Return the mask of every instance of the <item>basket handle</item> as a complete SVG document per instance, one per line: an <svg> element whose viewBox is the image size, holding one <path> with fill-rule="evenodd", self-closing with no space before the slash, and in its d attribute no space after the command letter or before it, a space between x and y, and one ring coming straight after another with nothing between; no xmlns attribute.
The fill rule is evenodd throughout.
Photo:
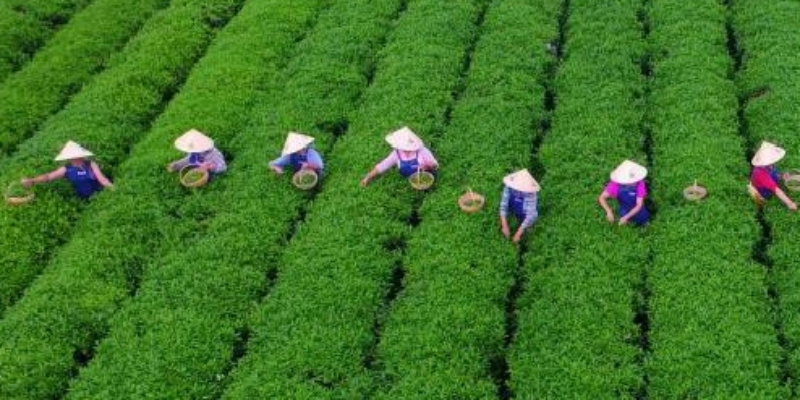
<svg viewBox="0 0 800 400"><path fill-rule="evenodd" d="M192 164L188 164L184 166L179 170L179 175L181 179L192 169L194 169L194 167Z"/></svg>
<svg viewBox="0 0 800 400"><path fill-rule="evenodd" d="M13 197L10 194L15 185L18 185L24 189L25 189L25 196L28 196L33 193L33 189L29 187L26 187L19 182L15 181L12 181L6 188L3 193L5 198Z"/></svg>
<svg viewBox="0 0 800 400"><path fill-rule="evenodd" d="M471 187L472 186L468 186L467 188L467 192L468 192L470 198L475 198L475 194Z"/></svg>

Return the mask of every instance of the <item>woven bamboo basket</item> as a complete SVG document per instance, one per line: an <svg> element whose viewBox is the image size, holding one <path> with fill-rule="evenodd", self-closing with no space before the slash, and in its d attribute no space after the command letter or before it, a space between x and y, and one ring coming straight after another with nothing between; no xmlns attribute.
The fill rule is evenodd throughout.
<svg viewBox="0 0 800 400"><path fill-rule="evenodd" d="M423 170L419 170L407 178L409 182L414 189L419 190L425 190L431 187L435 180L435 176L431 173Z"/></svg>
<svg viewBox="0 0 800 400"><path fill-rule="evenodd" d="M785 186L791 191L800 191L800 170L796 169L791 170L787 171L784 181Z"/></svg>
<svg viewBox="0 0 800 400"><path fill-rule="evenodd" d="M481 194L475 193L470 189L458 198L458 205L460 209L466 213L474 213L482 209L485 203L485 198Z"/></svg>
<svg viewBox="0 0 800 400"><path fill-rule="evenodd" d="M693 201L699 201L703 199L708 195L708 191L705 187L698 185L696 179L693 184L687 187L683 191L683 195L686 200Z"/></svg>
<svg viewBox="0 0 800 400"><path fill-rule="evenodd" d="M192 188L201 187L207 183L209 178L209 172L204 169L200 169L190 165L186 165L179 171L180 181L185 187Z"/></svg>
<svg viewBox="0 0 800 400"><path fill-rule="evenodd" d="M4 196L5 200L8 204L15 205L19 205L27 203L33 200L36 194L29 188L25 188L21 183L17 182L12 182L7 188L4 192Z"/></svg>
<svg viewBox="0 0 800 400"><path fill-rule="evenodd" d="M301 169L293 174L292 181L293 185L299 189L303 190L307 190L311 189L317 185L319 179L318 174L314 171L310 169Z"/></svg>

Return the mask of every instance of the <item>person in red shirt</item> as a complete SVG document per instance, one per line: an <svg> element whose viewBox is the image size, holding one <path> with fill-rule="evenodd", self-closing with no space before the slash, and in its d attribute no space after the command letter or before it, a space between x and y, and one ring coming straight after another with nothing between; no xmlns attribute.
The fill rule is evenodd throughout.
<svg viewBox="0 0 800 400"><path fill-rule="evenodd" d="M797 211L797 206L778 185L781 176L775 165L779 161L785 156L785 150L769 142L762 142L761 146L750 162L753 166L748 187L749 192L758 205L762 205L770 198L774 195L780 199L790 210ZM782 179L786 179L785 173Z"/></svg>

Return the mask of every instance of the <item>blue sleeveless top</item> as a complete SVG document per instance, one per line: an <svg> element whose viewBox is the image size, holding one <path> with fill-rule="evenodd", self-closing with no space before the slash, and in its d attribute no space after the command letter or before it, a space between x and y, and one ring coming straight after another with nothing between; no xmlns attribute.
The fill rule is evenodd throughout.
<svg viewBox="0 0 800 400"><path fill-rule="evenodd" d="M92 196L95 192L100 191L102 187L92 171L90 161L85 161L83 165L79 167L69 164L65 165L66 170L65 177L72 185L78 196L83 199L87 199Z"/></svg>
<svg viewBox="0 0 800 400"><path fill-rule="evenodd" d="M297 152L289 155L289 165L293 171L297 172L301 169L302 163L308 163L308 157L307 153L302 155Z"/></svg>
<svg viewBox="0 0 800 400"><path fill-rule="evenodd" d="M637 198L637 184L631 185L619 185L617 200L619 204L619 212L620 216L624 216L632 209L636 206ZM636 225L645 225L649 220L649 213L644 205L631 219Z"/></svg>
<svg viewBox="0 0 800 400"><path fill-rule="evenodd" d="M398 150L397 155L399 161L398 168L399 172L404 178L408 178L419 170L418 152L416 153L414 158L409 160L401 160L399 151Z"/></svg>
<svg viewBox="0 0 800 400"><path fill-rule="evenodd" d="M508 205L512 213L522 222L526 217L524 206L525 201L526 193L511 189L510 192L509 203Z"/></svg>

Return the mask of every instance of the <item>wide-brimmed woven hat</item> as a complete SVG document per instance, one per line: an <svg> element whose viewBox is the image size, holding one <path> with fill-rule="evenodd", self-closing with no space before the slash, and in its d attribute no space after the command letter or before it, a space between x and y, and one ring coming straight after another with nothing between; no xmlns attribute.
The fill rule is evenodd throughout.
<svg viewBox="0 0 800 400"><path fill-rule="evenodd" d="M75 142L70 140L66 144L62 149L55 159L55 161L61 161L87 157L95 155L93 153L87 150Z"/></svg>
<svg viewBox="0 0 800 400"><path fill-rule="evenodd" d="M771 165L781 160L785 155L786 151L783 149L772 143L764 141L758 150L754 155L751 161L751 165L758 167Z"/></svg>
<svg viewBox="0 0 800 400"><path fill-rule="evenodd" d="M305 148L312 143L315 139L310 136L295 132L289 132L285 141L285 143L281 154L285 156L291 154L295 153Z"/></svg>
<svg viewBox="0 0 800 400"><path fill-rule="evenodd" d="M214 148L214 144L213 140L201 132L195 129L191 129L176 139L174 143L175 147L179 150L186 153L200 153L208 151Z"/></svg>
<svg viewBox="0 0 800 400"><path fill-rule="evenodd" d="M625 160L615 169L610 173L610 179L614 182L624 185L635 183L644 179L647 175L648 171L644 166L630 160Z"/></svg>
<svg viewBox="0 0 800 400"><path fill-rule="evenodd" d="M405 151L417 151L424 147L423 141L409 128L406 126L397 130L386 136L385 140L395 149Z"/></svg>
<svg viewBox="0 0 800 400"><path fill-rule="evenodd" d="M515 190L526 193L533 193L538 192L541 188L539 184L526 168L515 172L504 177L503 181L505 185Z"/></svg>

